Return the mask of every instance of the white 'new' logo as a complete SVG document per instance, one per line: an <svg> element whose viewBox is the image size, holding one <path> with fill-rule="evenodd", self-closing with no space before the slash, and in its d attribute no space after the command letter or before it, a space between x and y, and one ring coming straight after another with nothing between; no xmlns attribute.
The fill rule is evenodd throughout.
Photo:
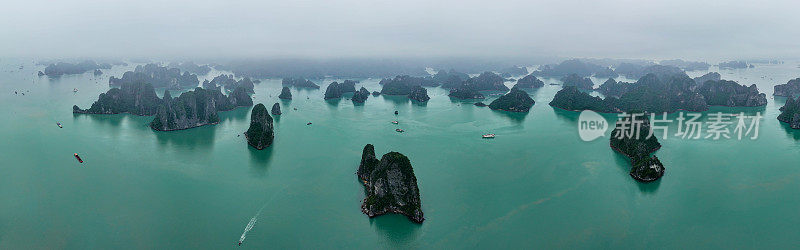
<svg viewBox="0 0 800 250"><path fill-rule="evenodd" d="M583 110L579 116L578 123L578 130L580 138L585 141L591 141L603 136L604 136L608 128L606 120L596 112L589 110Z"/></svg>

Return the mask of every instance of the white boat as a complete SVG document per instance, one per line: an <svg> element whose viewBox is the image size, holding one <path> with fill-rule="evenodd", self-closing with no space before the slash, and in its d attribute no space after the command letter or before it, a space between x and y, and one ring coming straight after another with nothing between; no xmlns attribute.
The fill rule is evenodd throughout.
<svg viewBox="0 0 800 250"><path fill-rule="evenodd" d="M399 124L399 122L397 121L392 121L391 123L395 124Z"/></svg>
<svg viewBox="0 0 800 250"><path fill-rule="evenodd" d="M496 135L494 134L486 134L482 135L482 138L495 138Z"/></svg>

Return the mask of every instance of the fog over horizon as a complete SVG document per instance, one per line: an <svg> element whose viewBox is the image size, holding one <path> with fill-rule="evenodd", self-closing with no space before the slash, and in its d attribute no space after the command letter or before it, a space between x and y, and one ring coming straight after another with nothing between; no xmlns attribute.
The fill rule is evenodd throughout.
<svg viewBox="0 0 800 250"><path fill-rule="evenodd" d="M131 1L110 3L85 0L51 1L8 1L0 11L0 56L63 57L300 58L429 57L564 57L679 59L715 62L742 59L794 59L799 57L800 20L794 15L800 7L799 1L740 2L722 1L638 1L620 0L598 1L547 0L541 1L351 1Z"/></svg>

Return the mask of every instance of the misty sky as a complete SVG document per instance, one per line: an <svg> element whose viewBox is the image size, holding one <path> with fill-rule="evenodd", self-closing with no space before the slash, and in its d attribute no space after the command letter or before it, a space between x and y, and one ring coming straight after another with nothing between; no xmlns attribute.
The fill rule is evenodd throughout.
<svg viewBox="0 0 800 250"><path fill-rule="evenodd" d="M777 57L787 59L800 57L800 20L797 16L800 1L658 1L636 0L574 1L466 1L458 0L436 1L399 0L391 1L139 1L112 2L83 0L45 1L5 1L0 10L0 56L45 56L49 57L92 56L308 57L479 56L539 56L683 59L717 60Z"/></svg>

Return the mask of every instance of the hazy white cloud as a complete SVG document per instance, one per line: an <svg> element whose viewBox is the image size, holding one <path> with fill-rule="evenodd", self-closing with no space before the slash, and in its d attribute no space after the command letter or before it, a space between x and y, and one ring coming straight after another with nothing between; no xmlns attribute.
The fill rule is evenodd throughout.
<svg viewBox="0 0 800 250"><path fill-rule="evenodd" d="M42 1L3 2L0 16L0 54L11 56L227 56L235 57L294 56L313 56L317 57L454 55L459 56L539 56L649 58L677 58L715 60L743 58L796 58L800 53L798 48L800 20L794 14L800 7L799 1L698 1L694 0L642 1L617 0L593 1L552 0L534 1L421 1L324 1L94 1L88 0Z"/></svg>

